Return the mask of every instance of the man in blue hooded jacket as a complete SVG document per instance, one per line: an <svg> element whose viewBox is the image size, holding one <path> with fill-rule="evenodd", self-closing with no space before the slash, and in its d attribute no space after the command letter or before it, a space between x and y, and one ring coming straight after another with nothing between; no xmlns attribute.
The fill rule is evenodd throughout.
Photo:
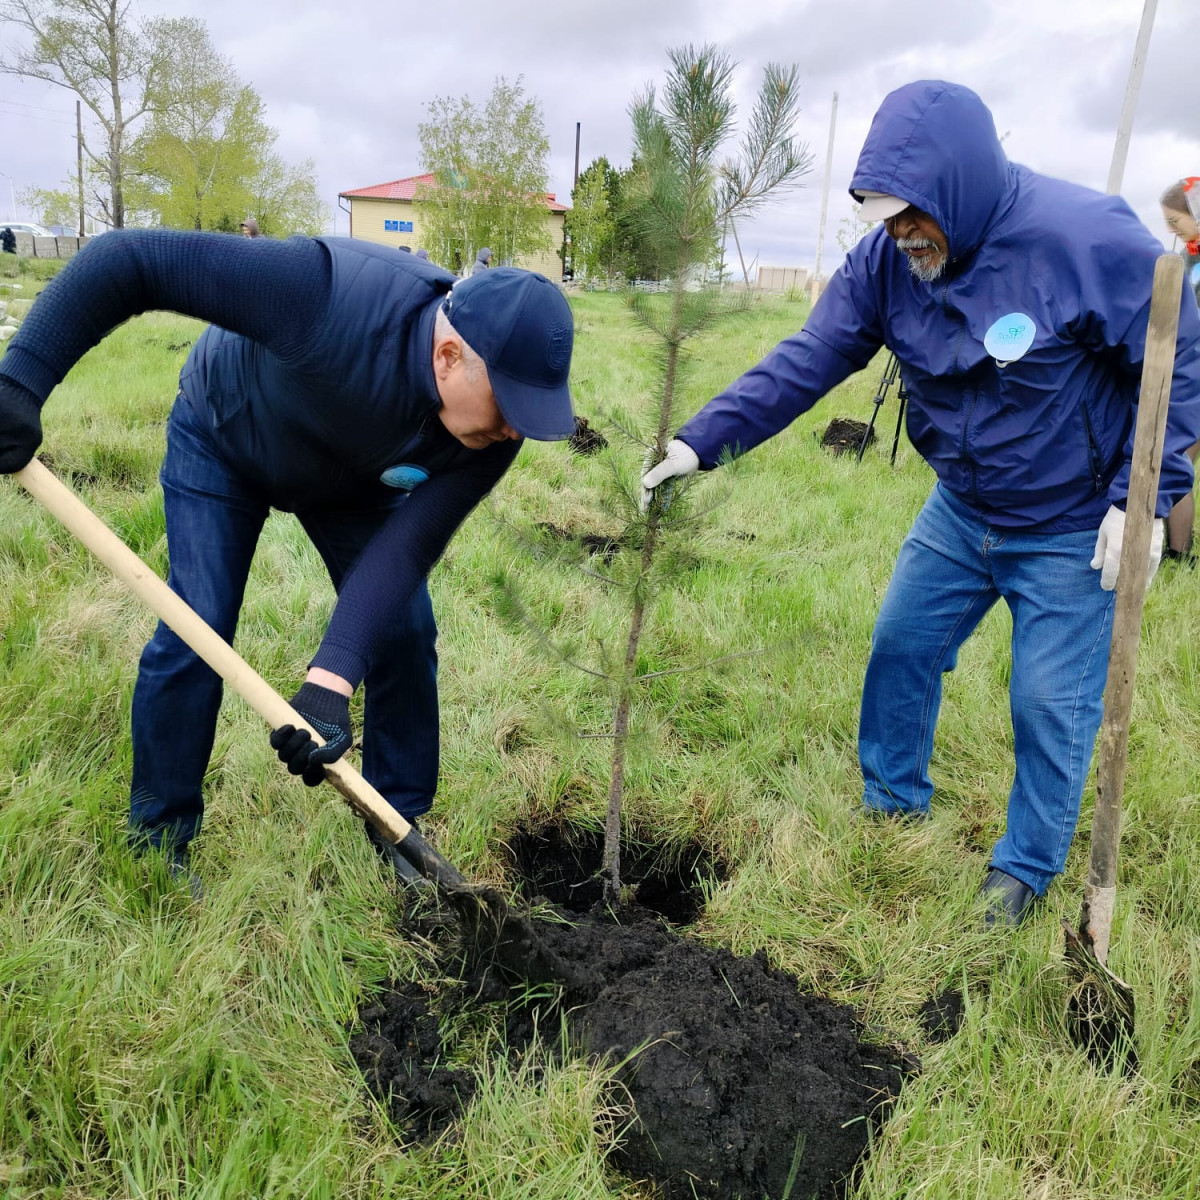
<svg viewBox="0 0 1200 1200"><path fill-rule="evenodd" d="M984 885L990 922L1018 923L1066 862L1100 718L1153 270L1162 248L1124 202L1008 163L986 105L967 87L923 80L888 94L874 119L849 188L867 219L883 221L849 253L800 333L786 340L686 423L642 483L646 489L747 451L778 432L886 346L898 358L909 398L907 428L911 441L937 474L937 484L904 543L875 628L863 691L859 735L864 807L871 813L914 818L928 814L933 789L928 770L944 672L954 668L959 647L1001 596L1013 613L1011 701L1016 767L1005 832L994 848ZM1200 436L1200 316L1183 294L1157 515L1163 518L1193 484L1187 449ZM1152 576L1162 547L1162 523L1157 521L1149 568Z"/></svg>
<svg viewBox="0 0 1200 1200"><path fill-rule="evenodd" d="M111 329L137 313L164 308L211 322L189 353L170 418L162 472L171 586L227 640L232 640L257 540L271 507L295 513L323 559L339 596L331 620L292 705L327 743L319 749L307 730L286 726L270 735L281 759L310 785L352 744L349 698L365 682L363 773L409 822L430 808L437 782L439 748L434 618L424 580L457 527L514 462L523 438L562 440L575 431L568 382L573 340L572 312L557 287L540 275L507 267L463 281L426 261L356 239L242 239L213 234L131 229L93 240L45 289L0 364L0 474L23 468L41 443L41 404L76 361ZM164 847L177 873L187 873L187 850L202 821L202 785L214 737L221 692L220 677L161 623L143 654L133 700L130 827L134 844Z"/></svg>

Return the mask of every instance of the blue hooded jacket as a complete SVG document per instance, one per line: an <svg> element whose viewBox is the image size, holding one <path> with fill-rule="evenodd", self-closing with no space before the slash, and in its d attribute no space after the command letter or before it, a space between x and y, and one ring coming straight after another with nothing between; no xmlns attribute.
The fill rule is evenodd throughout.
<svg viewBox="0 0 1200 1200"><path fill-rule="evenodd" d="M1123 201L1008 163L985 104L967 87L924 80L891 92L874 119L851 183L851 193L867 190L895 195L930 214L948 239L949 262L938 280L920 282L883 228L874 229L847 255L801 332L786 340L691 419L678 434L710 469L727 453L741 454L778 432L885 346L897 355L909 397L907 427L910 439L947 489L998 527L1064 532L1097 527L1111 502L1124 507L1153 273L1162 248ZM1181 292L1180 323L1157 511L1161 517L1192 488L1192 467L1185 451L1200 435L1200 314L1188 293Z"/></svg>

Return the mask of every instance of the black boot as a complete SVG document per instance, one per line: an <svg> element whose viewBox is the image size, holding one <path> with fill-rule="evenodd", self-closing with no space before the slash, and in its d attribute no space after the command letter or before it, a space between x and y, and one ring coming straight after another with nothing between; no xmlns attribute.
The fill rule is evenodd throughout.
<svg viewBox="0 0 1200 1200"><path fill-rule="evenodd" d="M1020 880L992 866L988 871L979 893L986 898L985 926L989 928L996 926L1016 927L1022 923L1030 913L1037 897L1032 888Z"/></svg>

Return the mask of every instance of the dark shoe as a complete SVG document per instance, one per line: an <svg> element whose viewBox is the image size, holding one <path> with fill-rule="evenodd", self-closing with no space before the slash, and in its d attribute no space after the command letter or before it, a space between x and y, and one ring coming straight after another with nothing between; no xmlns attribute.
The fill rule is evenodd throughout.
<svg viewBox="0 0 1200 1200"><path fill-rule="evenodd" d="M1020 880L996 868L990 867L979 892L986 900L984 923L986 928L999 926L1016 928L1028 917L1037 898L1032 888Z"/></svg>
<svg viewBox="0 0 1200 1200"><path fill-rule="evenodd" d="M1180 551L1165 547L1162 556L1163 563L1174 562L1188 569L1194 569L1197 561L1197 556L1191 549Z"/></svg>
<svg viewBox="0 0 1200 1200"><path fill-rule="evenodd" d="M391 867L402 884L406 886L420 886L429 883L400 852L394 844L387 841L369 822L365 822L367 836L382 861ZM406 818L415 832L420 832L415 819Z"/></svg>

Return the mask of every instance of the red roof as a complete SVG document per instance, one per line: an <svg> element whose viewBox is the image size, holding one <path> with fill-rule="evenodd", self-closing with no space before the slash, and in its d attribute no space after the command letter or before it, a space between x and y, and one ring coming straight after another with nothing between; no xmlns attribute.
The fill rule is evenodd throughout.
<svg viewBox="0 0 1200 1200"><path fill-rule="evenodd" d="M338 196L349 198L365 198L412 201L419 186L432 186L436 178L432 173L428 173L358 189L340 192ZM554 193L546 193L545 198L548 209L553 212L566 212L570 209L556 200Z"/></svg>

